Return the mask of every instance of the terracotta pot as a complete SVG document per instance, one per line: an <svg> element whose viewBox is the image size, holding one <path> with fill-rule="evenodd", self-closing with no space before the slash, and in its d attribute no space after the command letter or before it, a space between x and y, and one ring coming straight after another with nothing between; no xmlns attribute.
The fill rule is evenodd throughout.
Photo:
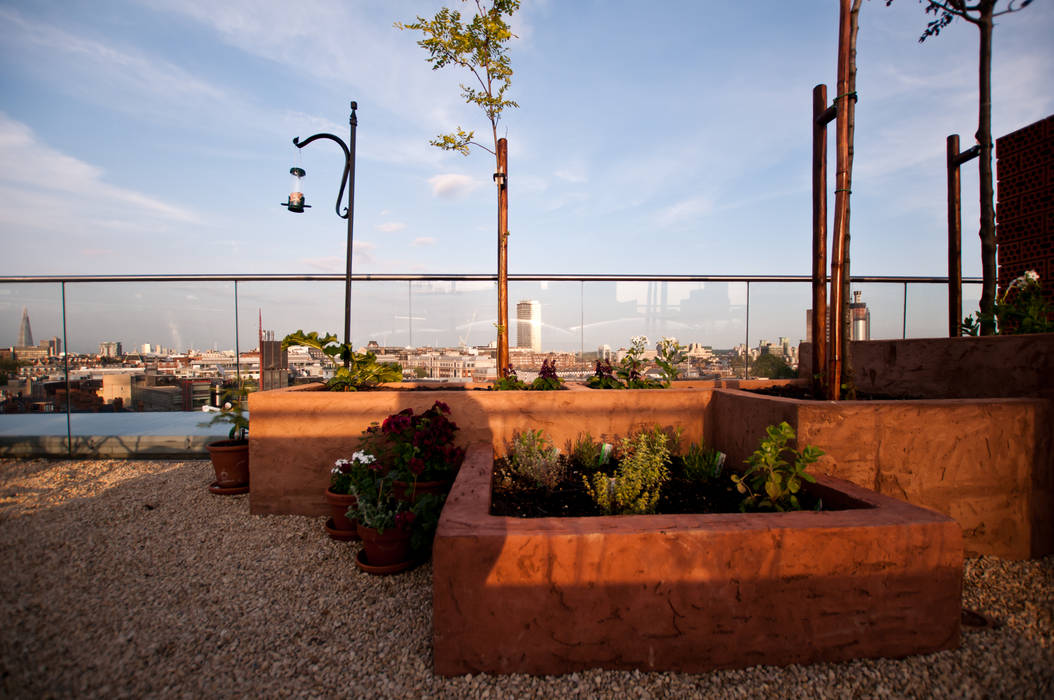
<svg viewBox="0 0 1054 700"><path fill-rule="evenodd" d="M409 533L399 528L387 528L381 533L374 529L366 527L360 523L358 527L358 533L362 540L367 564L373 567L383 567L398 564L409 561Z"/></svg>
<svg viewBox="0 0 1054 700"><path fill-rule="evenodd" d="M452 484L452 480L428 481L406 482L395 480L392 483L391 493L398 500L411 503L415 503L417 499L426 494L435 494L442 495L448 493Z"/></svg>
<svg viewBox="0 0 1054 700"><path fill-rule="evenodd" d="M222 488L233 488L247 486L249 482L249 457L248 440L222 440L207 445L216 475L216 486Z"/></svg>
<svg viewBox="0 0 1054 700"><path fill-rule="evenodd" d="M327 523L327 530L332 529L331 536L335 539L348 539L356 536L357 520L347 518L346 511L357 503L354 494L339 494L327 489L325 493L326 500L330 507L332 517L330 523ZM346 534L351 537L339 537L333 532Z"/></svg>

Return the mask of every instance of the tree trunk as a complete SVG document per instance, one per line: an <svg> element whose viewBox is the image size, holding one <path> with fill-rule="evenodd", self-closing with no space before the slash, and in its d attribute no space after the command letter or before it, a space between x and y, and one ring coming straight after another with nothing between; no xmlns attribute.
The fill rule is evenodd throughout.
<svg viewBox="0 0 1054 700"><path fill-rule="evenodd" d="M979 124L976 138L980 148L979 174L980 178L980 232L983 283L980 304L981 318L980 331L982 335L992 335L996 331L994 313L997 274L993 175L992 169L991 102L991 50L994 2L982 2L978 25L980 33L979 68Z"/></svg>

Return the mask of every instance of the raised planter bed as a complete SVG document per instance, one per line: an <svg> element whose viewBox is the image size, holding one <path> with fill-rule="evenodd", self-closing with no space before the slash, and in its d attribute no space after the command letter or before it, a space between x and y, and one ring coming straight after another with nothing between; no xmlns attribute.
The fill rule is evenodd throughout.
<svg viewBox="0 0 1054 700"><path fill-rule="evenodd" d="M406 391L326 392L320 383L249 395L251 419L250 454L253 482L250 498L251 513L319 515L328 512L323 496L334 460L352 454L363 430L372 422L409 407L421 412L438 400L450 405L452 419L459 425L458 443L464 445L485 441L501 451L514 432L530 429L544 429L559 447L588 428L595 437L625 435L643 425L680 426L685 440L710 439L707 408L715 386L755 386L771 382L741 382L734 380L704 382L692 382L685 388L617 391L589 390L580 385L570 385L571 390L554 392L453 390L449 391ZM408 385L393 385L394 389L412 387Z"/></svg>
<svg viewBox="0 0 1054 700"><path fill-rule="evenodd" d="M488 515L494 450L489 442L471 447L443 512L433 550L433 611L435 672L444 675L482 672L552 674L592 668L698 671L763 664L790 664L927 653L958 646L961 603L962 543L959 526L948 517L828 477L819 479L824 500L859 505L856 509L815 513L623 516L520 519Z"/></svg>
<svg viewBox="0 0 1054 700"><path fill-rule="evenodd" d="M993 555L1014 560L1043 556L1054 550L1054 525L1052 521L1050 401L1035 399L931 399L887 401L815 401L766 396L735 390L718 390L711 401L713 439L729 456L729 463L739 463L752 451L754 439L769 424L786 420L797 432L799 443L820 445L826 452L814 469L894 497L937 510L954 518L962 526L966 555Z"/></svg>

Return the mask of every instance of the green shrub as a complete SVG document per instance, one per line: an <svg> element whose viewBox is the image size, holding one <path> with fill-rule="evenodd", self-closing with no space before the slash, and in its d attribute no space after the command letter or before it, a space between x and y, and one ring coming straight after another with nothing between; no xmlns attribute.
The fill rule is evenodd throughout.
<svg viewBox="0 0 1054 700"><path fill-rule="evenodd" d="M530 430L513 434L512 442L507 445L507 460L513 471L537 485L550 490L556 487L565 477L566 467L559 458L559 452L553 445L549 437L540 430Z"/></svg>
<svg viewBox="0 0 1054 700"><path fill-rule="evenodd" d="M732 479L740 493L746 494L740 506L741 511L752 510L774 510L779 511L800 510L801 506L796 495L800 490L803 481L815 483L815 478L805 472L806 468L825 453L818 448L810 445L799 451L787 447L786 443L796 437L793 429L787 422L781 422L778 426L770 425L766 430L767 436L760 441L759 448L744 462L750 466L742 475L732 475ZM793 463L783 459L784 452L793 459Z"/></svg>
<svg viewBox="0 0 1054 700"><path fill-rule="evenodd" d="M669 467L671 460L666 433L656 427L622 439L620 443L621 461L613 476L600 471L590 477L583 477L586 489L592 499L605 514L655 513L662 486L670 477Z"/></svg>
<svg viewBox="0 0 1054 700"><path fill-rule="evenodd" d="M715 449L707 448L703 442L698 443L692 443L682 457L685 475L691 480L705 483L718 479L723 471L726 455Z"/></svg>

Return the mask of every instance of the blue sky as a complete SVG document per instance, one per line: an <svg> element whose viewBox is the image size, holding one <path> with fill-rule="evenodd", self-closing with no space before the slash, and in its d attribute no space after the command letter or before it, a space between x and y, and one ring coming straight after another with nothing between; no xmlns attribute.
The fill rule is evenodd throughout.
<svg viewBox="0 0 1054 700"><path fill-rule="evenodd" d="M495 269L495 204L492 156L479 150L467 158L430 147L427 140L458 125L485 133L484 116L459 97L458 83L468 79L453 69L432 71L413 34L393 29L393 22L433 15L443 2L313 1L297 3L185 0L81 2L0 2L0 192L9 205L0 209L0 274L305 273L343 271L345 228L332 211L342 165L336 147L323 141L297 152L290 139L324 130L346 136L349 100L359 102L355 272L490 273ZM525 0L514 22L512 98L520 102L499 127L510 141L510 273L799 274L809 273L811 89L824 82L834 96L838 2L624 2ZM916 1L865 1L860 22L852 222L854 274L946 275L944 137L958 132L968 146L976 126L976 28L959 22L923 45L916 41L928 18ZM1042 0L1000 21L995 33L993 131L1000 136L1054 113L1054 6ZM980 275L975 167L964 170L964 275ZM313 208L298 217L282 209L292 164L306 168L305 193ZM24 293L5 290L0 345L16 331ZM316 322L339 328L341 294L336 290L336 313ZM470 323L490 323L479 310Z"/></svg>

